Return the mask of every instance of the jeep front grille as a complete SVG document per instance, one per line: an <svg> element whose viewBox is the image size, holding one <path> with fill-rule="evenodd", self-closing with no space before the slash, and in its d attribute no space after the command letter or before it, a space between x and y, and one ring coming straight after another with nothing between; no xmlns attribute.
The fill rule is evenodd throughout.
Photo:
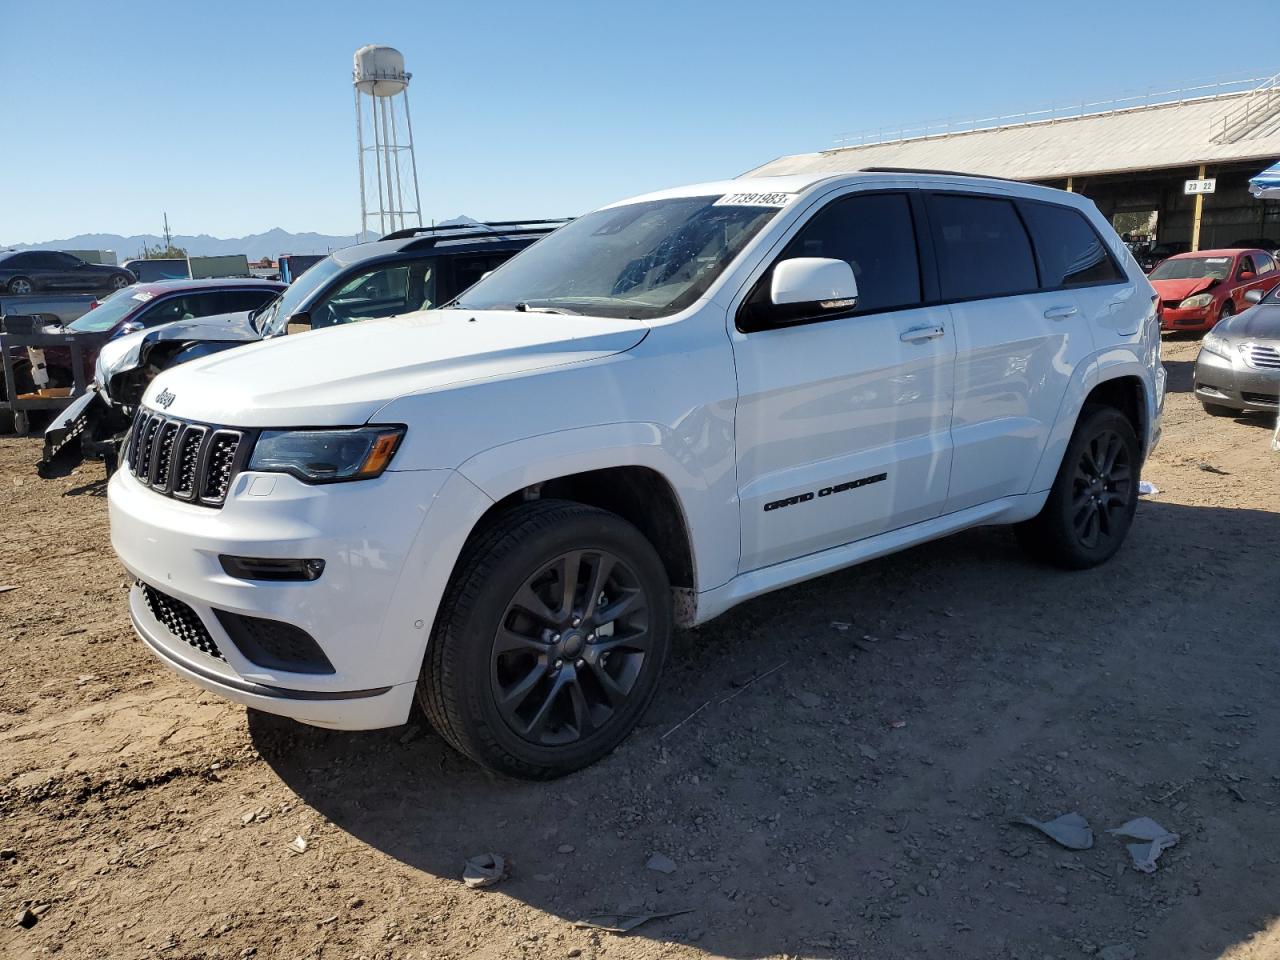
<svg viewBox="0 0 1280 960"><path fill-rule="evenodd" d="M140 408L130 432L128 448L128 466L136 478L156 491L167 496L205 506L220 507L224 502L233 478L242 466L247 447L244 432L185 421Z"/></svg>

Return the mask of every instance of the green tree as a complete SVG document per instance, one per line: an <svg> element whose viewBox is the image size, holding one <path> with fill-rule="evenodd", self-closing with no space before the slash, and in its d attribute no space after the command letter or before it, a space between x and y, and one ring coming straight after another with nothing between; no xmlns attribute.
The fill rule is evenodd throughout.
<svg viewBox="0 0 1280 960"><path fill-rule="evenodd" d="M1113 215L1112 223L1118 234L1126 234L1149 235L1154 231L1156 216L1155 211L1143 211L1139 212L1124 212Z"/></svg>
<svg viewBox="0 0 1280 960"><path fill-rule="evenodd" d="M143 244L141 259L184 259L188 257L187 251L183 248L177 247L170 244L165 247L158 243L153 247Z"/></svg>

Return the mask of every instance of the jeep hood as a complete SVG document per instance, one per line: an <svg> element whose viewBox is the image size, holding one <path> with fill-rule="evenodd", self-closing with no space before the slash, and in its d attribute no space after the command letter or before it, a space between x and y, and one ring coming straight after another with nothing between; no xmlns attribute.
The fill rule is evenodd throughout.
<svg viewBox="0 0 1280 960"><path fill-rule="evenodd" d="M1181 300L1207 290L1221 282L1212 276L1202 278L1151 280L1151 284L1162 300Z"/></svg>
<svg viewBox="0 0 1280 960"><path fill-rule="evenodd" d="M162 392L171 415L213 423L247 427L352 425L365 422L384 404L403 395L433 391L464 382L517 375L540 369L592 360L627 351L643 339L648 329L641 321L512 311L472 311L451 309L419 312L275 338L196 360L160 374L149 386L142 402L154 408Z"/></svg>
<svg viewBox="0 0 1280 960"><path fill-rule="evenodd" d="M145 359L146 351L154 344L165 341L234 342L252 342L260 339L248 312L236 312L171 323L115 338L103 346L99 354L98 369L107 383L116 374L139 366Z"/></svg>

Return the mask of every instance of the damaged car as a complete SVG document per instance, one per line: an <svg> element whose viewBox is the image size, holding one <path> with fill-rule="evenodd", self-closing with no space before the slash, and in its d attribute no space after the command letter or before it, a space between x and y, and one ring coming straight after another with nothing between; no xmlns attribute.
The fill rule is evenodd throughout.
<svg viewBox="0 0 1280 960"><path fill-rule="evenodd" d="M450 301L496 267L567 221L559 219L462 224L401 230L377 241L338 250L311 266L290 285L259 309L180 319L113 339L99 351L93 385L47 427L39 474L51 477L87 457L104 459L109 474L115 470L118 449L137 406L149 383L159 372L200 357L268 339L433 308Z"/></svg>
<svg viewBox="0 0 1280 960"><path fill-rule="evenodd" d="M1162 331L1202 332L1248 307L1245 295L1250 291L1269 292L1280 280L1280 274L1271 253L1257 248L1209 250L1177 255L1166 259L1150 273L1149 278L1158 295Z"/></svg>

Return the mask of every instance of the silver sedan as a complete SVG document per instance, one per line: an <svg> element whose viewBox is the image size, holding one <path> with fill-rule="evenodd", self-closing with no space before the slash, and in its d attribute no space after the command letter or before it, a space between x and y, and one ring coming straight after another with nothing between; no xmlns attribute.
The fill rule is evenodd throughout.
<svg viewBox="0 0 1280 960"><path fill-rule="evenodd" d="M1205 410L1211 414L1225 416L1251 411L1276 413L1280 408L1280 286L1264 297L1251 290L1246 296L1255 306L1220 322L1204 336L1194 371L1194 389Z"/></svg>

